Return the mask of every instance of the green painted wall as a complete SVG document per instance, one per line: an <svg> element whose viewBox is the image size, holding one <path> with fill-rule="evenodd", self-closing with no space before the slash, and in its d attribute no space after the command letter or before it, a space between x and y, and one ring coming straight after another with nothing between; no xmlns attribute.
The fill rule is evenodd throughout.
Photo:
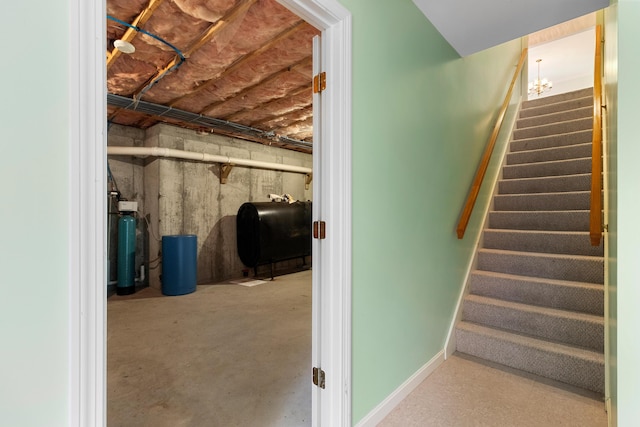
<svg viewBox="0 0 640 427"><path fill-rule="evenodd" d="M614 377L612 395L613 414L619 426L637 425L640 418L640 407L637 389L640 382L640 370L637 365L640 360L640 341L639 337L640 313L637 306L640 299L640 271L637 264L640 259L640 228L637 223L640 210L640 169L637 164L640 157L640 141L637 124L640 111L638 104L640 97L640 58L638 54L638 43L640 39L640 0L619 0L612 7L617 18L617 74L614 78L612 89L617 96L617 109L614 102L613 120L615 133L610 150L613 156L611 175L617 178L612 193L610 243L614 251L610 261L610 278L613 288L611 294L614 305L612 326L613 332L614 357L612 361Z"/></svg>
<svg viewBox="0 0 640 427"><path fill-rule="evenodd" d="M473 229L463 241L456 240L455 229L459 214L493 122L520 53L520 42L516 41L464 59L460 58L410 0L390 2L373 2L365 0L341 0L353 15L353 318L353 423L361 419L443 348L474 241Z"/></svg>
<svg viewBox="0 0 640 427"><path fill-rule="evenodd" d="M18 43L6 49L0 73L3 99L0 105L0 180L3 184L2 206L0 216L0 424L6 426L67 426L68 380L68 327L67 232L68 116L67 37L68 7L65 1L38 1L34 2L13 2L4 4L0 38Z"/></svg>

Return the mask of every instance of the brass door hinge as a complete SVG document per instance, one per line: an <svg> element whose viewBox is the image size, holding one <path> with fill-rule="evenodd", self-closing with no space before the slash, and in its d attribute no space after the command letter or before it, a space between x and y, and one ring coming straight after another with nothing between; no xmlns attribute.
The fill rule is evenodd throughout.
<svg viewBox="0 0 640 427"><path fill-rule="evenodd" d="M313 384L323 389L325 389L325 372L322 370L314 366L313 371Z"/></svg>
<svg viewBox="0 0 640 427"><path fill-rule="evenodd" d="M326 72L322 72L319 74L314 76L313 81L313 93L319 93L325 90L326 88Z"/></svg>
<svg viewBox="0 0 640 427"><path fill-rule="evenodd" d="M318 239L325 239L326 237L326 223L323 221L314 221L313 224L313 238Z"/></svg>

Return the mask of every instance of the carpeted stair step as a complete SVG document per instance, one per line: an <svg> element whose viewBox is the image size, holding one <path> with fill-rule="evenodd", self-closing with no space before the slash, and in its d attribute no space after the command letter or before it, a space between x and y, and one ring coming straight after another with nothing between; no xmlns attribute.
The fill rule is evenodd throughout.
<svg viewBox="0 0 640 427"><path fill-rule="evenodd" d="M499 194L494 197L494 209L498 211L502 210L504 211L551 210L588 210L590 207L590 191L582 191L580 192L548 193L520 194Z"/></svg>
<svg viewBox="0 0 640 427"><path fill-rule="evenodd" d="M536 137L561 134L583 130L592 129L593 123L592 117L588 117L586 118L576 119L559 123L555 123L525 128L526 129L515 129L513 132L513 139L515 140Z"/></svg>
<svg viewBox="0 0 640 427"><path fill-rule="evenodd" d="M579 131L556 135L540 136L516 140L512 140L509 147L510 151L514 152L555 147L586 143L592 143L592 128Z"/></svg>
<svg viewBox="0 0 640 427"><path fill-rule="evenodd" d="M456 333L457 350L480 358L578 387L600 393L604 393L604 357L601 353L515 334L466 322L461 322L457 325Z"/></svg>
<svg viewBox="0 0 640 427"><path fill-rule="evenodd" d="M603 285L531 277L474 270L470 275L469 289L471 294L515 302L564 310L568 310L602 316L604 312L604 289Z"/></svg>
<svg viewBox="0 0 640 427"><path fill-rule="evenodd" d="M582 158L590 157L592 153L592 143L585 143L583 144L576 144L567 146L555 147L509 153L506 159L506 164L511 165L529 163Z"/></svg>
<svg viewBox="0 0 640 427"><path fill-rule="evenodd" d="M516 122L516 129L523 129L538 126L542 126L557 123L567 122L572 120L588 118L592 121L593 107L591 106L586 106L580 108L569 110L555 112L543 115L525 118L519 118Z"/></svg>
<svg viewBox="0 0 640 427"><path fill-rule="evenodd" d="M506 156L480 245L476 252L475 268L469 275L468 292L463 301L460 321L456 328L457 351L600 393L604 391L604 246L591 247L588 230L590 203L593 95L592 88L572 92L524 102Z"/></svg>
<svg viewBox="0 0 640 427"><path fill-rule="evenodd" d="M491 327L498 328L535 337L591 349L597 351L604 351L604 320L601 316L543 307L507 301L475 295L467 295L464 300L462 320Z"/></svg>
<svg viewBox="0 0 640 427"><path fill-rule="evenodd" d="M603 246L592 246L590 242L589 232L549 231L525 230L510 230L488 229L484 231L482 246L488 249L497 249L513 251L562 254L569 254L591 256L603 256Z"/></svg>
<svg viewBox="0 0 640 427"><path fill-rule="evenodd" d="M565 101L584 97L593 96L593 88L587 88L555 95L551 96L524 101L522 104L522 109L526 109L533 108L545 105L554 104Z"/></svg>
<svg viewBox="0 0 640 427"><path fill-rule="evenodd" d="M592 283L604 283L604 265L602 257L597 257L577 255L550 254L480 248L477 255L477 269L487 271L536 277Z"/></svg>
<svg viewBox="0 0 640 427"><path fill-rule="evenodd" d="M488 227L495 229L545 230L566 231L581 231L589 229L589 216L590 212L587 210L579 211L489 211L489 215Z"/></svg>
<svg viewBox="0 0 640 427"><path fill-rule="evenodd" d="M504 194L542 193L553 192L590 191L591 179L591 173L586 174L580 174L560 176L513 179L501 180L498 181L498 194Z"/></svg>
<svg viewBox="0 0 640 427"><path fill-rule="evenodd" d="M537 107L524 108L520 110L518 117L521 119L550 114L555 112L571 110L586 107L593 107L593 97L591 93L589 96L571 99L554 103L542 105Z"/></svg>
<svg viewBox="0 0 640 427"><path fill-rule="evenodd" d="M536 177L550 176L571 175L589 173L591 172L591 157L586 158L541 162L528 164L506 165L503 168L503 179L529 178Z"/></svg>

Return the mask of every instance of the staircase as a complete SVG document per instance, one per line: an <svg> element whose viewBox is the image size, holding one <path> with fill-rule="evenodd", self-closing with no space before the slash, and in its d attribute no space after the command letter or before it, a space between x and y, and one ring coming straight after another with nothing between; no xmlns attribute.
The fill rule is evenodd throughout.
<svg viewBox="0 0 640 427"><path fill-rule="evenodd" d="M589 221L593 100L591 88L579 91L523 102L496 194L476 257L476 266L469 277L469 291L463 302L462 317L456 328L457 351L595 392L604 393L604 288L603 246L591 247L589 236Z"/></svg>

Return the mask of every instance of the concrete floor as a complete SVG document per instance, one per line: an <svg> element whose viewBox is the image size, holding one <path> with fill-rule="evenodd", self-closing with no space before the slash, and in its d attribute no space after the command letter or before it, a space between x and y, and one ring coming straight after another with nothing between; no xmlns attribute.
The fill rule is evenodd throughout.
<svg viewBox="0 0 640 427"><path fill-rule="evenodd" d="M127 297L114 296L108 300L108 327L107 418L109 427L254 426L300 427L311 425L311 270L275 278L253 287L230 283L200 286L194 294L165 298L159 292L149 288ZM439 426L560 426L605 427L607 423L603 403L597 397L472 358L456 354L440 366L380 423L380 427Z"/></svg>
<svg viewBox="0 0 640 427"><path fill-rule="evenodd" d="M113 297L108 300L107 363L107 418L109 427L161 426L305 426L311 423L311 270L275 278L253 287L229 284L199 286L193 294L164 298L158 291L148 288L130 297Z"/></svg>

